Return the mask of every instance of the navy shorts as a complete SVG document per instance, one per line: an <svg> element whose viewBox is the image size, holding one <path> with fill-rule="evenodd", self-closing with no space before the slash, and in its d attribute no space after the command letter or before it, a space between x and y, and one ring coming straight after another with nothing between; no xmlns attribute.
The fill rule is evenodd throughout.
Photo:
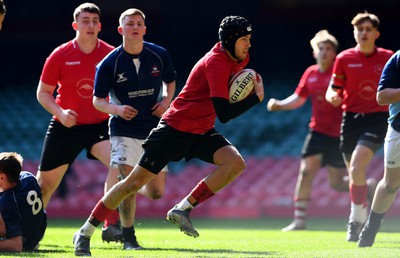
<svg viewBox="0 0 400 258"><path fill-rule="evenodd" d="M340 137L333 137L317 132L311 130L306 137L303 146L301 153L303 159L309 156L322 154L322 166L329 165L333 167L340 168L345 168L346 166L339 147L340 145Z"/></svg>
<svg viewBox="0 0 400 258"><path fill-rule="evenodd" d="M188 160L193 158L197 158L203 161L214 164L213 156L216 151L223 147L231 144L227 139L214 129L211 130L203 134L195 134L179 131L166 124L162 119L156 128L153 129L143 144L144 151L139 161L139 165L153 173L157 174L167 165L169 161L178 161L184 158Z"/></svg>
<svg viewBox="0 0 400 258"><path fill-rule="evenodd" d="M39 170L44 171L51 170L65 164L72 164L75 159L82 150L86 149L86 154L89 159L97 159L90 154L91 147L100 141L109 140L108 129L108 119L98 124L84 125L79 125L68 128L64 126L59 122L51 119L44 141L39 167Z"/></svg>
<svg viewBox="0 0 400 258"><path fill-rule="evenodd" d="M346 112L343 116L341 132L341 141L340 148L343 153L347 154L351 154L354 150L357 145L361 142L366 146L371 148L373 152L376 152L383 143L387 130L388 125L387 121L389 114L386 112L378 112L365 114L359 113Z"/></svg>

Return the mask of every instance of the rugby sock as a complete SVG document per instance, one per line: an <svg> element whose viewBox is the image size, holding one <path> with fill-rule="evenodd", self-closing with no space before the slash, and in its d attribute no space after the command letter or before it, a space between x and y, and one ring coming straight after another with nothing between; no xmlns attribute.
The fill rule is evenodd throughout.
<svg viewBox="0 0 400 258"><path fill-rule="evenodd" d="M351 211L349 219L350 222L354 221L362 223L366 222L368 216L367 205L367 195L368 189L367 185L359 186L353 185L355 184L350 184L350 189L351 207Z"/></svg>
<svg viewBox="0 0 400 258"><path fill-rule="evenodd" d="M114 225L118 223L119 215L119 214L118 210L114 210L116 211L113 211L110 215L104 222L104 223L103 227L106 228L111 225Z"/></svg>
<svg viewBox="0 0 400 258"><path fill-rule="evenodd" d="M190 210L194 208L195 207L191 205L187 198L184 198L182 201L175 206L176 209L184 211L183 210L191 209Z"/></svg>
<svg viewBox="0 0 400 258"><path fill-rule="evenodd" d="M96 228L88 219L80 229L79 234L88 238L90 238L93 234Z"/></svg>
<svg viewBox="0 0 400 258"><path fill-rule="evenodd" d="M215 194L209 189L209 188L204 181L200 181L195 188L191 191L190 195L196 200L194 201L196 202L192 203L193 207L194 207L203 202Z"/></svg>
<svg viewBox="0 0 400 258"><path fill-rule="evenodd" d="M214 195L214 194L208 187L205 183L204 181L200 181L196 187L192 190L188 197L184 198L181 202L176 205L175 208L179 210L183 210L192 209L200 203L204 201ZM195 201L192 203L188 200L191 195Z"/></svg>
<svg viewBox="0 0 400 258"><path fill-rule="evenodd" d="M102 222L110 216L115 210L112 210L106 207L102 201L103 200L100 200L92 211L91 218L90 216L89 222L93 224L96 227Z"/></svg>
<svg viewBox="0 0 400 258"><path fill-rule="evenodd" d="M363 204L367 205L367 198L368 188L366 184L361 186L357 186L353 184L350 184L350 194L351 202L357 205L361 205Z"/></svg>
<svg viewBox="0 0 400 258"><path fill-rule="evenodd" d="M135 230L133 226L131 227L125 228L124 226L122 229L124 238L124 242L136 242Z"/></svg>
<svg viewBox="0 0 400 258"><path fill-rule="evenodd" d="M375 212L371 210L371 211L368 218L368 227L372 229L374 232L378 232L384 217L385 213L380 214Z"/></svg>
<svg viewBox="0 0 400 258"><path fill-rule="evenodd" d="M307 213L307 209L309 201L309 199L301 199L295 198L294 201L294 220L297 222L301 223L305 223Z"/></svg>

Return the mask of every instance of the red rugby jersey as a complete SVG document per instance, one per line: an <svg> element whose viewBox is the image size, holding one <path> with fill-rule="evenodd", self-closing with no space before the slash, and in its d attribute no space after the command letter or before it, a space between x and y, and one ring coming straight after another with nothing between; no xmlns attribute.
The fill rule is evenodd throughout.
<svg viewBox="0 0 400 258"><path fill-rule="evenodd" d="M164 113L163 118L167 124L176 129L185 132L200 134L207 132L214 127L216 116L215 110L212 101L211 97L219 97L228 99L228 82L231 77L246 66L249 61L249 56L243 61L239 63L231 59L223 49L220 43L217 43L204 57L199 60L193 68L187 80L186 84L178 95L171 104L170 108Z"/></svg>
<svg viewBox="0 0 400 258"><path fill-rule="evenodd" d="M330 67L327 71L323 72L319 71L318 65L313 65L306 69L306 70L302 76L298 85L295 91L296 94L301 97L306 98L310 97L312 108L312 113L309 125L310 128L317 132L333 137L340 137L340 129L342 117L342 108L332 106L325 98L325 94L330 82L333 66Z"/></svg>
<svg viewBox="0 0 400 258"><path fill-rule="evenodd" d="M343 87L343 102L342 107L344 111L358 113L388 112L388 107L378 105L376 98L377 89L380 76L384 66L393 53L393 51L381 48L375 48L374 54L367 56L361 52L358 47L342 51L337 57L334 65L332 79L335 86Z"/></svg>
<svg viewBox="0 0 400 258"><path fill-rule="evenodd" d="M99 123L107 119L109 115L95 109L92 102L95 72L95 67L114 47L99 39L96 47L91 53L87 54L83 53L79 48L75 40L72 40L61 45L54 50L47 59L44 65L40 79L46 84L58 86L56 99L56 103L63 109L72 109L78 113L77 124L92 124Z"/></svg>

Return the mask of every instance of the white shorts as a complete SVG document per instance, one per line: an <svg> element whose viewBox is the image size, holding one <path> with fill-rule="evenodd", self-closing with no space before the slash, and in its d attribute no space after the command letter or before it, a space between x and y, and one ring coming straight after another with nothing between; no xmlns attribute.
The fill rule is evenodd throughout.
<svg viewBox="0 0 400 258"><path fill-rule="evenodd" d="M384 148L384 163L385 167L390 168L395 168L400 167L400 132L399 132L395 130L389 125L385 139Z"/></svg>
<svg viewBox="0 0 400 258"><path fill-rule="evenodd" d="M143 150L142 145L145 140L128 137L118 136L110 136L111 148L111 167L118 167L118 165L128 165L134 167L138 162L142 154ZM161 170L166 172L168 171L168 167L166 166Z"/></svg>

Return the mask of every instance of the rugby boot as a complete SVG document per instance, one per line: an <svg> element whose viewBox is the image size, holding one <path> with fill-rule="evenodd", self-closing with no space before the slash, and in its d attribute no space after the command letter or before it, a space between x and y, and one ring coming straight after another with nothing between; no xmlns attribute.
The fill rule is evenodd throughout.
<svg viewBox="0 0 400 258"><path fill-rule="evenodd" d="M190 220L189 214L191 210L190 209L184 210L180 210L176 209L176 205L175 207L168 211L167 213L167 217L166 219L173 223L175 223L180 229L182 231L186 234L190 236L197 237L199 236L199 234L194 228Z"/></svg>
<svg viewBox="0 0 400 258"><path fill-rule="evenodd" d="M74 234L73 238L74 250L75 256L91 256L90 247L90 238L80 235L79 231L78 231Z"/></svg>

